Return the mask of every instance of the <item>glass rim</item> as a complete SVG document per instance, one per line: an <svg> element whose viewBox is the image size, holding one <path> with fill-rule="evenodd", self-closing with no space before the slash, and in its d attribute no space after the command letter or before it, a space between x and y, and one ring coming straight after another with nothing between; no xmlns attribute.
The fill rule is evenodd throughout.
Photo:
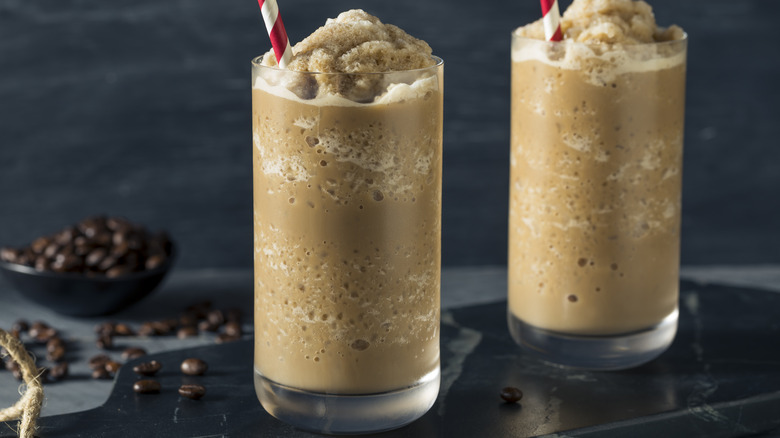
<svg viewBox="0 0 780 438"><path fill-rule="evenodd" d="M281 72L308 75L331 75L336 76L338 75L353 76L361 75L359 76L374 76L372 75L380 76L393 75L391 74L421 73L427 71L434 70L438 68L443 67L444 63L443 59L435 55L431 55L431 59L435 61L434 65L427 67L405 70L394 70L382 72L321 72L299 71L284 69L277 66L270 66L262 65L261 62L265 54L252 58L251 64L254 69L255 67L276 72Z"/></svg>
<svg viewBox="0 0 780 438"><path fill-rule="evenodd" d="M606 43L592 42L594 43L572 41L568 39L564 39L560 41L550 41L522 36L517 33L520 27L511 32L512 39L515 40L533 42L541 44L547 44L551 46L556 46L577 45L586 47L611 48L619 47L623 50L632 50L633 47L640 51L643 48L654 47L673 46L679 44L687 44L688 40L688 33L683 30L682 38L673 40L653 42L649 43L628 44L614 43Z"/></svg>

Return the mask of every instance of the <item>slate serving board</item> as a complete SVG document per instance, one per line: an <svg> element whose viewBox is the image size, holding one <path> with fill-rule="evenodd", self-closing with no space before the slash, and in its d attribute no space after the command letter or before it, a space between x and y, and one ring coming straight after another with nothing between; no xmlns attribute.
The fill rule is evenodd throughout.
<svg viewBox="0 0 780 438"><path fill-rule="evenodd" d="M751 436L776 436L780 429L780 294L764 291L683 283L682 287L680 328L674 344L659 359L636 369L619 372L594 372L559 368L522 355L508 336L505 322L506 302L461 308L445 312L442 317L442 387L438 401L424 417L405 428L374 436L391 437L516 437L563 433L568 436L631 437L682 436L688 437ZM295 437L317 436L279 422L264 411L256 399L252 382L252 341L239 342L181 350L146 356L164 363L158 377L163 391L156 395L136 395L131 389L136 377L130 368L142 358L128 363L118 372L112 394L103 406L83 412L40 418L37 437ZM201 357L209 362L209 373L200 377L183 376L177 367L186 357ZM179 397L177 390L180 383L202 383L209 391L200 402ZM497 395L503 386L516 386L525 391L520 404L504 404ZM7 423L0 433L9 436L15 423Z"/></svg>

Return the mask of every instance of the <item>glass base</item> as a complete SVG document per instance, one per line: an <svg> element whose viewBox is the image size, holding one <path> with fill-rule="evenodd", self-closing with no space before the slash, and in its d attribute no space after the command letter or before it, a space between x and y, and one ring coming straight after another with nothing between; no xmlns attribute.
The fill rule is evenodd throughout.
<svg viewBox="0 0 780 438"><path fill-rule="evenodd" d="M262 405L268 413L280 420L299 428L320 433L333 434L355 434L379 432L398 428L408 424L425 414L433 404L438 394L440 383L440 370L438 366L435 371L431 372L413 386L399 390L382 393L351 395L341 395L311 392L279 384L266 378L255 369L254 378L256 393Z"/></svg>
<svg viewBox="0 0 780 438"><path fill-rule="evenodd" d="M666 350L674 339L677 329L679 311L675 309L672 313L655 326L649 329L631 333L611 336L593 336L573 335L550 331L526 324L508 311L508 324L511 335L517 344L529 353L544 360L555 364L590 370L617 370L635 367L653 360Z"/></svg>

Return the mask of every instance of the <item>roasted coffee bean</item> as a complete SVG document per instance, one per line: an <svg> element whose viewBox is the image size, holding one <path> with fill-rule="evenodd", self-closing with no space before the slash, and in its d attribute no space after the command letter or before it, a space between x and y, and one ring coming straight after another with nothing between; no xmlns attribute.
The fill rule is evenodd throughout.
<svg viewBox="0 0 780 438"><path fill-rule="evenodd" d="M99 334L97 341L96 340L96 345L99 349L106 350L113 348L113 337L109 335L105 334L101 334L100 336Z"/></svg>
<svg viewBox="0 0 780 438"><path fill-rule="evenodd" d="M161 385L158 381L151 379L145 379L136 381L133 385L134 392L142 394L146 394L159 393L161 389Z"/></svg>
<svg viewBox="0 0 780 438"><path fill-rule="evenodd" d="M107 248L111 245L112 237L112 233L107 230L102 230L95 235L92 240L95 245L105 248Z"/></svg>
<svg viewBox="0 0 780 438"><path fill-rule="evenodd" d="M24 319L20 319L13 323L12 329L17 331L21 333L27 332L28 331L30 327L29 323L25 320Z"/></svg>
<svg viewBox="0 0 780 438"><path fill-rule="evenodd" d="M151 325L157 335L166 335L171 333L175 328L175 326L172 326L169 321L162 320L164 321L151 321Z"/></svg>
<svg viewBox="0 0 780 438"><path fill-rule="evenodd" d="M51 243L43 250L43 255L48 258L53 260L58 253L60 249L60 245L56 243Z"/></svg>
<svg viewBox="0 0 780 438"><path fill-rule="evenodd" d="M39 237L31 243L30 247L35 254L42 254L48 245L52 244L52 239L48 237Z"/></svg>
<svg viewBox="0 0 780 438"><path fill-rule="evenodd" d="M92 370L103 369L105 368L105 363L111 360L110 357L104 354L98 354L89 359L88 364Z"/></svg>
<svg viewBox="0 0 780 438"><path fill-rule="evenodd" d="M166 259L162 254L156 254L149 257L145 260L145 269L150 270L156 269L161 266L165 263Z"/></svg>
<svg viewBox="0 0 780 438"><path fill-rule="evenodd" d="M223 343L232 342L236 341L240 339L240 336L230 335L226 333L221 333L216 337L215 342L219 344Z"/></svg>
<svg viewBox="0 0 780 438"><path fill-rule="evenodd" d="M124 350L121 355L123 360L131 360L145 355L148 353L143 348L135 347L129 347Z"/></svg>
<svg viewBox="0 0 780 438"><path fill-rule="evenodd" d="M17 260L22 253L19 249L4 247L0 249L0 260L10 263L18 263Z"/></svg>
<svg viewBox="0 0 780 438"><path fill-rule="evenodd" d="M182 339L190 337L197 336L199 332L197 328L198 327L190 326L186 326L179 328L179 329L177 333L177 338Z"/></svg>
<svg viewBox="0 0 780 438"><path fill-rule="evenodd" d="M69 366L67 362L60 362L49 369L48 376L49 380L55 381L59 381L63 379L68 376L69 372Z"/></svg>
<svg viewBox="0 0 780 438"><path fill-rule="evenodd" d="M135 335L135 331L127 324L123 323L117 323L114 327L114 335L117 336L133 336Z"/></svg>
<svg viewBox="0 0 780 438"><path fill-rule="evenodd" d="M181 372L187 375L197 376L202 375L207 371L208 367L207 363L201 359L197 358L188 358L181 362L180 368Z"/></svg>
<svg viewBox="0 0 780 438"><path fill-rule="evenodd" d="M225 323L225 319L224 315L222 311L218 309L215 309L208 312L207 319L211 324L216 326L220 326Z"/></svg>
<svg viewBox="0 0 780 438"><path fill-rule="evenodd" d="M54 336L48 340L46 344L46 348L47 352L50 352L58 348L63 348L63 350L65 346L65 342L58 336Z"/></svg>
<svg viewBox="0 0 780 438"><path fill-rule="evenodd" d="M51 270L51 264L49 260L44 256L37 256L34 262L34 266L35 270L40 271L46 271Z"/></svg>
<svg viewBox="0 0 780 438"><path fill-rule="evenodd" d="M93 267L99 266L103 260L107 257L108 251L103 247L97 247L89 252L85 258L85 262L86 266Z"/></svg>
<svg viewBox="0 0 780 438"><path fill-rule="evenodd" d="M117 265L118 259L111 255L107 255L97 266L100 271L107 271Z"/></svg>
<svg viewBox="0 0 780 438"><path fill-rule="evenodd" d="M117 373L121 366L122 365L118 362L112 360L108 360L104 365L104 369L111 375L113 375Z"/></svg>
<svg viewBox="0 0 780 438"><path fill-rule="evenodd" d="M153 323L146 321L148 322L143 322L139 328L138 333L139 335L144 336L151 336L160 335L156 331L152 324Z"/></svg>
<svg viewBox="0 0 780 438"><path fill-rule="evenodd" d="M98 324L94 328L95 333L99 335L104 335L113 336L115 333L116 323L109 321Z"/></svg>
<svg viewBox="0 0 780 438"><path fill-rule="evenodd" d="M125 240L119 243L114 245L111 250L111 255L119 259L123 257L128 254L129 249L129 245Z"/></svg>
<svg viewBox="0 0 780 438"><path fill-rule="evenodd" d="M155 360L149 362L145 362L138 364L133 367L133 371L139 375L148 376L153 376L162 368L162 364Z"/></svg>
<svg viewBox="0 0 780 438"><path fill-rule="evenodd" d="M23 376L21 370L21 368L18 363L12 360L10 360L6 362L6 369L12 372L12 375L18 380L22 380Z"/></svg>
<svg viewBox="0 0 780 438"><path fill-rule="evenodd" d="M111 378L111 376L105 368L97 368L99 369L94 369L92 372L92 378L95 379L107 379Z"/></svg>
<svg viewBox="0 0 780 438"><path fill-rule="evenodd" d="M106 277L111 278L115 278L127 275L133 272L133 268L129 266L125 265L118 265L111 268L106 271Z"/></svg>
<svg viewBox="0 0 780 438"><path fill-rule="evenodd" d="M68 244L72 242L75 237L79 235L79 231L74 227L71 226L64 229L55 235L54 238L55 242L63 246Z"/></svg>
<svg viewBox="0 0 780 438"><path fill-rule="evenodd" d="M506 387L501 390L500 395L503 400L508 403L515 403L521 400L523 396L523 394L521 390L515 387Z"/></svg>
<svg viewBox="0 0 780 438"><path fill-rule="evenodd" d="M224 333L230 336L240 337L242 334L242 329L240 324L236 322L229 322L224 325Z"/></svg>
<svg viewBox="0 0 780 438"><path fill-rule="evenodd" d="M47 351L47 355L46 356L47 360L54 362L60 361L60 360L64 358L65 354L65 350L63 346L59 346Z"/></svg>
<svg viewBox="0 0 780 438"><path fill-rule="evenodd" d="M98 216L87 218L81 221L77 226L80 232L90 239L94 238L99 232L106 229L106 218L102 216Z"/></svg>
<svg viewBox="0 0 780 438"><path fill-rule="evenodd" d="M36 332L36 334L34 337L37 342L42 343L47 343L51 339L57 336L58 332L55 328L48 328L42 329ZM32 333L32 329L30 332Z"/></svg>
<svg viewBox="0 0 780 438"><path fill-rule="evenodd" d="M46 323L42 321L34 321L29 328L28 333L31 337L36 338L42 333L50 329L50 326Z"/></svg>
<svg viewBox="0 0 780 438"><path fill-rule="evenodd" d="M206 394L206 389L204 386L197 384L182 384L178 390L179 394L184 397L195 400L202 398Z"/></svg>
<svg viewBox="0 0 780 438"><path fill-rule="evenodd" d="M198 328L200 331L204 331L215 332L219 329L219 326L213 324L207 320L203 320L198 323Z"/></svg>

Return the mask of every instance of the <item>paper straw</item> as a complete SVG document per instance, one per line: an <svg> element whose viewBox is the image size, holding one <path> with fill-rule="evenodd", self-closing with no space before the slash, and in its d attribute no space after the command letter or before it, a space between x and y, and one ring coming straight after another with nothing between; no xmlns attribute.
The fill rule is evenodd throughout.
<svg viewBox="0 0 780 438"><path fill-rule="evenodd" d="M261 13L266 26L277 61L281 68L285 68L292 58L292 49L285 29L281 17L276 0L258 0L261 9Z"/></svg>
<svg viewBox="0 0 780 438"><path fill-rule="evenodd" d="M562 41L562 34L560 24L560 12L557 0L540 0L543 16L543 22L545 37L548 41Z"/></svg>

